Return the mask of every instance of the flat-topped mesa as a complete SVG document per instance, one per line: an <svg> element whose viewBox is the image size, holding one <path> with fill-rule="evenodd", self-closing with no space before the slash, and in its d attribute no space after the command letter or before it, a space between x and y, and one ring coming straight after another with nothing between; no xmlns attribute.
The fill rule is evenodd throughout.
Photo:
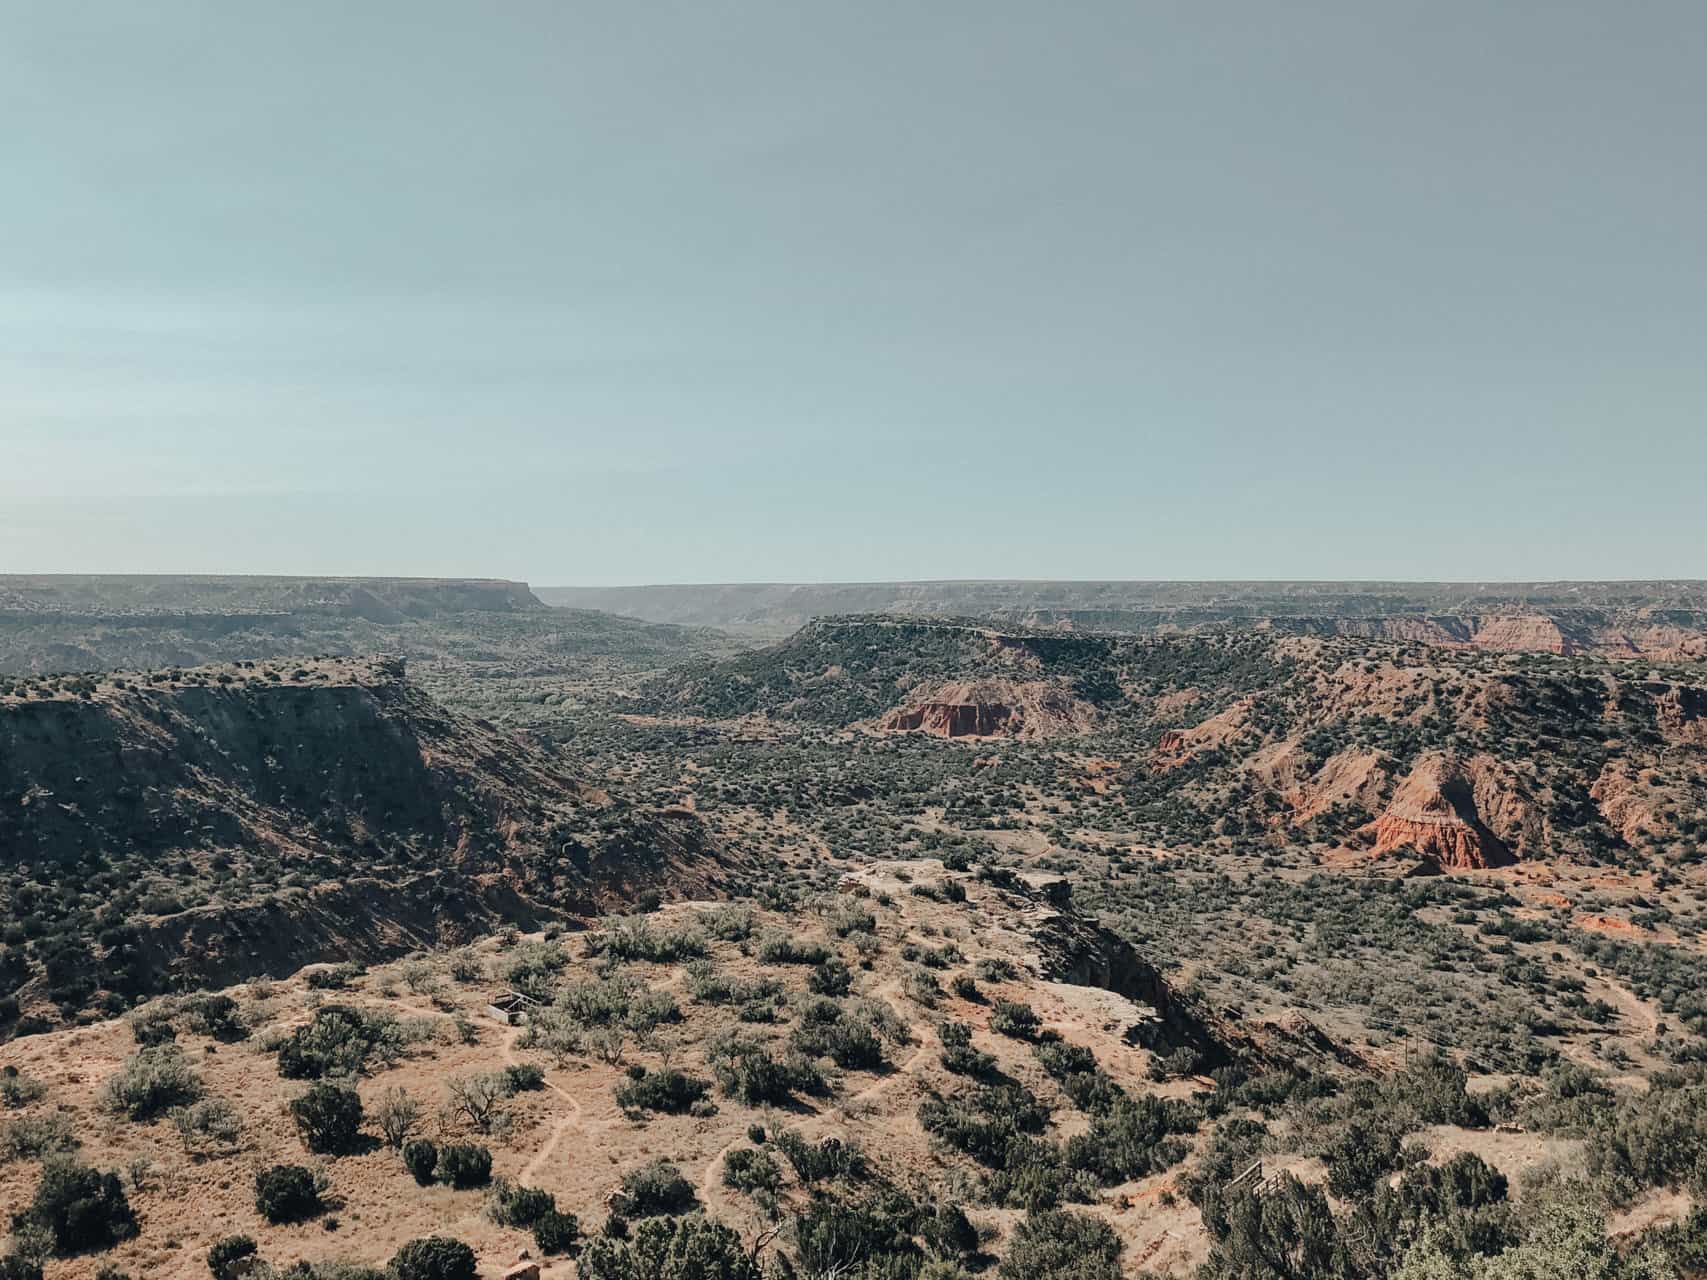
<svg viewBox="0 0 1707 1280"><path fill-rule="evenodd" d="M43 575L0 575L0 613L113 617L180 616L240 616L306 612L340 614L384 622L472 611L505 612L539 610L544 607L525 583L498 579L364 578L272 576Z"/></svg>
<svg viewBox="0 0 1707 1280"><path fill-rule="evenodd" d="M1045 681L980 680L937 684L919 691L907 704L882 716L875 727L884 732L920 732L944 738L1047 738L1082 733L1096 721L1095 709L1056 684Z"/></svg>
<svg viewBox="0 0 1707 1280"><path fill-rule="evenodd" d="M1484 823L1478 812L1473 782L1456 760L1444 754L1426 756L1400 785L1388 807L1374 822L1375 854L1409 849L1446 870L1484 869L1512 864L1515 860L1511 851Z"/></svg>

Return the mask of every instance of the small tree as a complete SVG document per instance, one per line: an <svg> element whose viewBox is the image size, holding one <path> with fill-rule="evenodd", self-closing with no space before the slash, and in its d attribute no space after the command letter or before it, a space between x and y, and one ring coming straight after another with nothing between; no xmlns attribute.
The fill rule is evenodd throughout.
<svg viewBox="0 0 1707 1280"><path fill-rule="evenodd" d="M534 1239L541 1253L547 1255L563 1253L573 1246L580 1234L580 1225L577 1216L554 1208L540 1215L533 1223Z"/></svg>
<svg viewBox="0 0 1707 1280"><path fill-rule="evenodd" d="M421 1106L398 1086L388 1089L382 1097L375 1113L376 1120L387 1145L398 1150L403 1149L421 1116Z"/></svg>
<svg viewBox="0 0 1707 1280"><path fill-rule="evenodd" d="M306 1147L312 1153L337 1155L351 1150L356 1141L363 1114L360 1098L355 1089L324 1083L316 1083L304 1094L291 1101L290 1109Z"/></svg>
<svg viewBox="0 0 1707 1280"><path fill-rule="evenodd" d="M14 1227L37 1223L51 1235L54 1253L62 1255L104 1250L137 1233L137 1222L117 1173L96 1171L66 1156L46 1160L31 1208L15 1219Z"/></svg>
<svg viewBox="0 0 1707 1280"><path fill-rule="evenodd" d="M256 1174L256 1209L269 1223L280 1224L302 1221L317 1215L323 1208L313 1172L305 1167L293 1165L274 1165Z"/></svg>
<svg viewBox="0 0 1707 1280"><path fill-rule="evenodd" d="M490 1073L453 1078L447 1084L452 1112L463 1118L481 1133L490 1133L504 1112L501 1104L512 1092L507 1079L502 1073Z"/></svg>
<svg viewBox="0 0 1707 1280"><path fill-rule="evenodd" d="M439 1156L438 1147L429 1139L415 1139L405 1143L401 1152L404 1165L418 1184L425 1185L433 1180Z"/></svg>

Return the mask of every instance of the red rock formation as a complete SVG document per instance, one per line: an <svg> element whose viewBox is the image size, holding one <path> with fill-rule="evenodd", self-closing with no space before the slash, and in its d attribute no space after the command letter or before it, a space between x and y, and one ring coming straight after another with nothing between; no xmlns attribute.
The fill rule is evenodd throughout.
<svg viewBox="0 0 1707 1280"><path fill-rule="evenodd" d="M1291 810L1293 823L1306 823L1339 806L1368 813L1375 812L1392 782L1391 762L1383 753L1353 748L1331 755L1317 767L1313 758L1292 738L1257 751L1246 766L1252 777L1266 788L1279 794Z"/></svg>
<svg viewBox="0 0 1707 1280"><path fill-rule="evenodd" d="M1655 795L1651 790L1652 770L1640 770L1621 760L1613 760L1605 764L1589 792L1605 821L1618 832L1627 843L1635 843L1646 833L1663 829L1656 812Z"/></svg>
<svg viewBox="0 0 1707 1280"><path fill-rule="evenodd" d="M1582 646L1575 637L1568 635L1555 619L1541 614L1519 614L1478 619L1472 642L1476 647L1508 652L1550 652L1566 656L1582 652Z"/></svg>
<svg viewBox="0 0 1707 1280"><path fill-rule="evenodd" d="M941 737L994 736L1006 729L1014 713L1008 706L977 703L930 701L891 713L883 723L883 728L895 731L920 731Z"/></svg>
<svg viewBox="0 0 1707 1280"><path fill-rule="evenodd" d="M1656 682L1646 686L1655 698L1657 722L1661 732L1670 740L1693 745L1707 746L1707 689L1684 686L1667 686Z"/></svg>
<svg viewBox="0 0 1707 1280"><path fill-rule="evenodd" d="M1075 698L1062 687L1045 682L1019 682L999 680L951 682L919 690L908 704L889 713L876 722L878 730L892 732L916 731L947 738L1044 738L1081 733L1095 722L1095 708Z"/></svg>
<svg viewBox="0 0 1707 1280"><path fill-rule="evenodd" d="M1506 865L1515 860L1510 850L1484 822L1478 811L1473 778L1451 757L1437 754L1425 757L1399 787L1387 809L1374 821L1375 854L1409 848L1444 869L1478 869Z"/></svg>
<svg viewBox="0 0 1707 1280"><path fill-rule="evenodd" d="M1150 769L1151 774L1163 774L1185 763L1191 755L1190 743L1186 733L1178 730L1165 731L1151 756Z"/></svg>

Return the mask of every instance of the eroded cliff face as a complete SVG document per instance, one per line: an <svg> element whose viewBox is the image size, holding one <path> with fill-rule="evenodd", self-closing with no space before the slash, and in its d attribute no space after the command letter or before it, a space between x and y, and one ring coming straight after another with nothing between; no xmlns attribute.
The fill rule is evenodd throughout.
<svg viewBox="0 0 1707 1280"><path fill-rule="evenodd" d="M720 870L700 821L689 812L640 809L585 783L541 745L446 710L409 684L400 659L330 659L103 678L72 691L28 689L0 698L0 906L37 883L84 882L111 901L96 925L49 918L41 927L62 955L66 943L79 949L54 1000L69 1007L67 992L138 994L163 988L179 973L231 981L320 959L377 959L510 923L529 925L588 911L669 877L689 891L713 891Z"/></svg>
<svg viewBox="0 0 1707 1280"><path fill-rule="evenodd" d="M1039 909L1031 932L1040 976L1053 981L1111 991L1150 1011L1154 1017L1127 1029L1128 1039L1156 1052L1186 1046L1198 1051L1205 1069L1224 1064L1242 1052L1242 1036L1199 1005L1175 992L1158 969L1116 934L1072 910L1046 907Z"/></svg>
<svg viewBox="0 0 1707 1280"><path fill-rule="evenodd" d="M189 853L232 845L263 845L288 855L364 845L454 849L467 838L509 843L506 833L598 801L597 794L542 753L477 722L453 716L407 683L400 660L350 660L227 671L155 683L145 678L100 685L89 697L11 698L0 705L0 858L13 863L45 858L64 863L98 852Z"/></svg>
<svg viewBox="0 0 1707 1280"><path fill-rule="evenodd" d="M934 683L915 691L907 703L879 718L876 728L885 732L921 732L943 738L1007 738L1036 739L1080 734L1096 723L1096 710L1058 684L1045 681L987 680Z"/></svg>
<svg viewBox="0 0 1707 1280"><path fill-rule="evenodd" d="M1667 685L1654 682L1644 687L1654 696L1656 720L1660 731L1669 741L1685 745L1707 747L1707 688Z"/></svg>
<svg viewBox="0 0 1707 1280"><path fill-rule="evenodd" d="M1373 824L1374 853L1381 854L1408 849L1446 870L1480 869L1508 865L1516 860L1512 849L1489 825L1488 817L1495 816L1507 830L1520 831L1527 817L1519 801L1502 788L1495 762L1479 758L1467 766L1448 754L1438 753L1425 756L1399 786L1390 802Z"/></svg>

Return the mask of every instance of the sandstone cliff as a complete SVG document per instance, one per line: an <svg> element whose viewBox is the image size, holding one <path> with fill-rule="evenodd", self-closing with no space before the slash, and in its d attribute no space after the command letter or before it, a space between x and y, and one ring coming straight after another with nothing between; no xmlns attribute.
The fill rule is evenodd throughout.
<svg viewBox="0 0 1707 1280"><path fill-rule="evenodd" d="M991 737L1038 739L1080 734L1096 724L1096 710L1060 685L1045 681L1014 681L991 679L931 684L915 691L907 703L879 719L876 728L886 732L920 732L944 738Z"/></svg>
<svg viewBox="0 0 1707 1280"><path fill-rule="evenodd" d="M1409 849L1443 869L1478 869L1507 865L1516 860L1512 850L1491 828L1478 802L1497 813L1502 824L1517 830L1524 819L1517 800L1501 788L1494 762L1480 758L1468 767L1443 752L1426 755L1398 787L1391 801L1373 825L1374 849L1377 854Z"/></svg>

